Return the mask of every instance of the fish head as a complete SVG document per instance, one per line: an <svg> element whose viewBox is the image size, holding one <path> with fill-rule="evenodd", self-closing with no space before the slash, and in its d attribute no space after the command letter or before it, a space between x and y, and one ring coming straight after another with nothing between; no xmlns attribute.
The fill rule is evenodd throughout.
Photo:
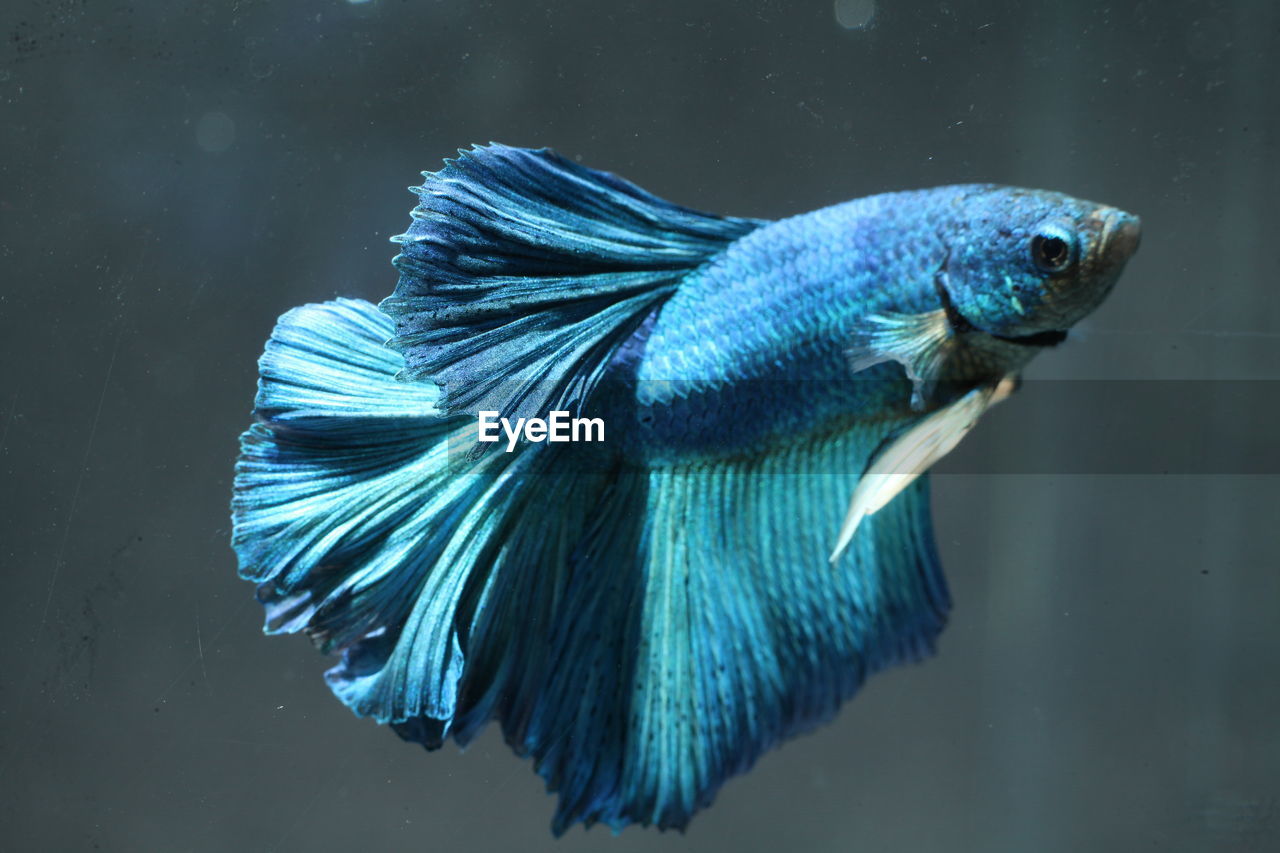
<svg viewBox="0 0 1280 853"><path fill-rule="evenodd" d="M1046 191L984 185L960 188L951 205L951 226L941 236L946 246L946 258L939 281L951 310L970 325L997 337L1051 344L1061 340L1069 328L1097 307L1111 290L1140 241L1140 218L1117 208Z"/></svg>

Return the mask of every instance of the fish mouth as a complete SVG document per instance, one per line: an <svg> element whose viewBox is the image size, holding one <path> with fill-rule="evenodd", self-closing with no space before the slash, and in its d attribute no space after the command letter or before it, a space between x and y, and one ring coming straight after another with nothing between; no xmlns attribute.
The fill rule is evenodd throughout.
<svg viewBox="0 0 1280 853"><path fill-rule="evenodd" d="M1037 347L1043 348L1056 346L1064 342L1068 336L1068 330L1048 330L1030 334L1015 336L998 335L988 332L991 337L1001 341L1022 346Z"/></svg>
<svg viewBox="0 0 1280 853"><path fill-rule="evenodd" d="M1107 207L1095 212L1090 218L1098 233L1092 260L1105 266L1118 266L1124 264L1136 251L1141 241L1141 221L1139 217L1116 208Z"/></svg>

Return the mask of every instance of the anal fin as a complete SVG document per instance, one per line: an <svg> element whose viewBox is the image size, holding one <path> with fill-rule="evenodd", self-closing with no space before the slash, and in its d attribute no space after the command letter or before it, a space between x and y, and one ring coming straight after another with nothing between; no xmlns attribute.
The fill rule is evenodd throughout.
<svg viewBox="0 0 1280 853"><path fill-rule="evenodd" d="M536 759L538 770L561 796L554 827L559 833L575 822L604 822L618 829L632 822L678 829L712 800L727 778L746 771L765 750L830 718L870 672L929 654L949 604L930 533L927 481L915 480L867 524L834 571L824 571L831 532L880 431L861 429L802 439L751 458L619 470L600 499L597 520L575 556L547 677L531 719L506 734Z"/></svg>

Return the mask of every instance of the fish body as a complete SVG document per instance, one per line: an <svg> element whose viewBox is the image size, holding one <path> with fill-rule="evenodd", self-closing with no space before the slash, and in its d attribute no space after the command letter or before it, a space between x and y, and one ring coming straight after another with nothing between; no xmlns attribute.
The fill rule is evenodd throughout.
<svg viewBox="0 0 1280 853"><path fill-rule="evenodd" d="M835 420L891 421L918 414L898 382L902 372L885 365L854 378L847 352L870 316L924 315L939 308L938 287L964 283L971 277L995 282L994 288L959 287L953 301L959 313L986 321L986 329L1006 337L1064 330L1096 305L1114 283L1122 262L1077 288L1074 305L1048 307L1025 245L1033 236L1026 225L1075 221L1083 233L1110 216L1137 224L1128 214L1056 194L985 185L965 185L871 196L767 224L736 240L704 267L685 277L642 338L643 355L635 369L640 429L627 431L637 454L652 461L688 453L731 454ZM995 379L1018 370L1042 347L978 334L965 347L979 364L969 363L964 379ZM1011 261L1005 269L988 269L981 260L993 254ZM707 417L689 418L688 408L703 410Z"/></svg>
<svg viewBox="0 0 1280 853"><path fill-rule="evenodd" d="M1138 219L1122 211L1054 193L986 185L965 185L868 197L772 223L692 212L553 154L496 146L473 149L426 178L396 263L401 280L379 309L355 299L305 306L282 317L263 356L255 424L243 437L232 515L241 575L257 583L270 632L305 632L325 651L343 655L326 679L341 701L429 748L469 740L492 719L560 796L554 831L579 821L683 827L730 776L745 771L764 750L829 718L872 671L930 654L950 604L931 535L925 469L952 448L991 405L1010 394L1020 368L1103 300L1138 243ZM523 443L508 454L476 441L481 412L517 419L565 410L602 419L608 441L588 444Z"/></svg>

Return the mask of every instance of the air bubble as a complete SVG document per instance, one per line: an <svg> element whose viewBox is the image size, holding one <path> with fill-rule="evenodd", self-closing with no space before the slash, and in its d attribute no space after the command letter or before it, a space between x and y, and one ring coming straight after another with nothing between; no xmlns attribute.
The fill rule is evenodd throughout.
<svg viewBox="0 0 1280 853"><path fill-rule="evenodd" d="M204 114L199 120L196 127L196 143L203 150L210 153L219 153L228 149L235 140L236 130L234 121L224 113L217 111L212 111Z"/></svg>
<svg viewBox="0 0 1280 853"><path fill-rule="evenodd" d="M876 11L875 0L834 0L834 12L837 23L845 29L865 29L871 25Z"/></svg>

